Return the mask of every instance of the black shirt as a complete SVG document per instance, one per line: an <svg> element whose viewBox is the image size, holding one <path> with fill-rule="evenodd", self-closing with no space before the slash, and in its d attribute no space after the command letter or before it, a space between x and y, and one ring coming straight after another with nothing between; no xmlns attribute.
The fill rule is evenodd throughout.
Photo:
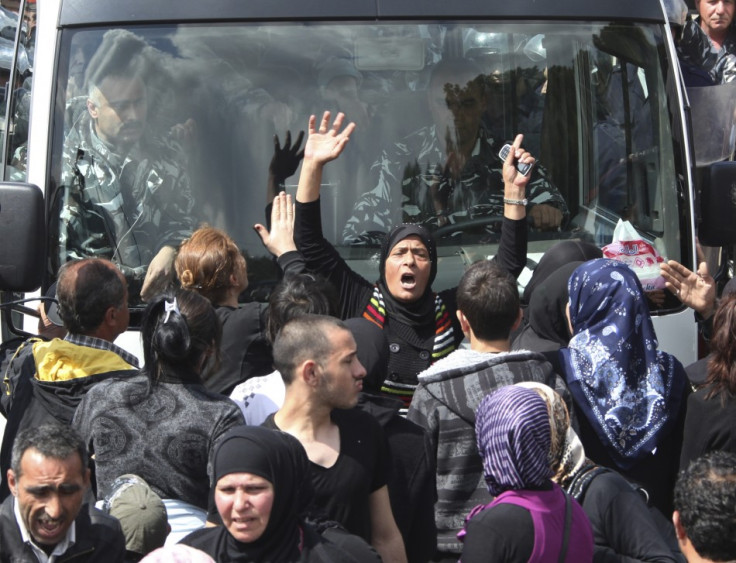
<svg viewBox="0 0 736 563"><path fill-rule="evenodd" d="M381 427L375 419L368 414L356 409L345 410L337 409L332 411L332 421L338 426L340 434L340 451L336 462L328 468L310 462L313 488L315 494L313 504L324 512L327 517L340 523L350 532L360 536L369 542L371 537L369 496L388 483L386 470L387 458L385 441ZM278 429L272 415L262 425L268 428Z"/></svg>

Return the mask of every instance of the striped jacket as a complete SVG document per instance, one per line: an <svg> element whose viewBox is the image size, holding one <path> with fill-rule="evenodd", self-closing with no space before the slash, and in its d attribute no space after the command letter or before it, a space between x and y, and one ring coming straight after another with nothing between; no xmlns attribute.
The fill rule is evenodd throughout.
<svg viewBox="0 0 736 563"><path fill-rule="evenodd" d="M503 386L525 381L533 381L547 384L561 394L572 414L572 400L564 380L556 374L541 354L524 350L501 353L485 353L464 349L459 349L435 363L419 375L419 384L414 394L407 418L428 430L432 446L432 451L436 452L437 490L438 501L435 505L435 518L438 535L438 551L460 554L463 547L455 535L462 529L465 517L475 505L488 503L490 499L483 476L482 462L477 450L475 431L475 411L485 395Z"/></svg>

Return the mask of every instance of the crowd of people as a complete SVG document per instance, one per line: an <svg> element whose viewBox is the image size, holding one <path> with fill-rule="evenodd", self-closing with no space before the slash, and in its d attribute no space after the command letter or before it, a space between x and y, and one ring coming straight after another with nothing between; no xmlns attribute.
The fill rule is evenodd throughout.
<svg viewBox="0 0 736 563"><path fill-rule="evenodd" d="M7 488L1 511L0 560L29 556L45 562L73 556L81 560L350 561L693 561L735 557L733 506L721 501L736 496L736 450L729 415L735 392L731 349L736 323L734 295L715 296L715 284L703 263L695 273L674 261L661 268L670 292L709 320L712 354L702 379L691 379L676 357L658 350L647 298L635 273L624 263L602 258L599 249L581 241L559 242L545 255L522 297L515 282L526 258L526 207L520 204L530 179L518 172L517 163L535 163L519 134L503 166L503 215L499 256L471 264L453 290L432 291L438 264L433 235L416 223L392 227L382 245L379 280L373 284L352 270L320 232L320 180L323 168L342 153L356 125L326 113L310 120L296 199L282 192L272 200L270 222L256 229L284 273L266 305L237 303L248 282L246 262L227 233L205 225L181 242L173 265L179 284L149 299L141 325L144 365L113 342L129 325L125 274L111 261L93 256L70 261L60 269L55 295L58 305L44 309L44 321L62 324L63 338L36 338L20 347L9 363L1 405L8 420L0 458Z"/></svg>
<svg viewBox="0 0 736 563"><path fill-rule="evenodd" d="M434 67L428 91L442 91L446 82L464 84L433 109L435 123L400 145L411 153L452 153L455 158L428 189L415 177L396 190L392 168L401 155L385 155L378 185L358 199L343 236L359 243L381 234L377 281L356 273L322 233L322 171L342 155L356 126L341 113L310 117L305 144L277 141L269 175L270 222L254 226L283 276L264 303L238 302L248 283L248 263L228 233L207 225L193 231L189 181L171 161L178 156L166 140L143 139L149 104L136 62L145 46L128 32L107 34L103 40L126 57L93 57L89 63L89 97L69 133L81 149L65 161L63 254L51 306L43 308L40 335L23 343L6 363L0 409L7 420L0 453L0 561L73 561L362 562L728 561L736 559L736 356L736 298L728 286L719 297L704 260L694 272L673 260L661 266L668 291L696 312L711 347L708 360L686 368L674 355L659 350L647 296L635 272L587 241L569 240L550 247L520 297L516 280L526 264L528 228L557 229L569 216L565 202L518 134L505 160L488 164L471 183L461 171L487 137L480 117L488 105L472 64L448 60ZM453 209L469 209L481 200L494 207L501 241L496 257L470 264L455 288L433 291L439 263L433 234L415 220L436 216L439 226ZM679 46L684 61L697 62L717 82L734 77L733 0L696 0L700 17L687 23ZM146 303L141 323L143 362L113 342L128 328L130 302ZM391 199L405 197L417 203L417 217L393 217ZM302 164L295 197L277 189ZM448 107L458 129L454 147L437 132L447 129ZM113 230L99 227L99 206L108 208ZM521 164L533 166L534 174L520 173Z"/></svg>

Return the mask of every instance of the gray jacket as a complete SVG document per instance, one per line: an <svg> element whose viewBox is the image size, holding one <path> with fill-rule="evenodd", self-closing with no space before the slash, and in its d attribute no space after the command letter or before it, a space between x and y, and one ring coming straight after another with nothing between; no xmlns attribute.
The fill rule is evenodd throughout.
<svg viewBox="0 0 736 563"><path fill-rule="evenodd" d="M464 519L474 506L487 503L491 500L485 484L481 459L477 451L475 431L475 412L483 397L500 387L525 381L545 383L561 394L572 413L572 400L564 380L553 372L552 367L541 354L523 350L504 353L483 353L460 348L419 375L419 383L406 418L427 429L437 458L437 502L434 507L438 536L438 550L458 554L462 553L462 545L455 535L463 528Z"/></svg>

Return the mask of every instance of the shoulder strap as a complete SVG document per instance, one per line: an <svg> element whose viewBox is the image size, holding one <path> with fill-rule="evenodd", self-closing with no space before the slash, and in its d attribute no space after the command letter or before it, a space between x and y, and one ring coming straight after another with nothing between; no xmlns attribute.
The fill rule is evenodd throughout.
<svg viewBox="0 0 736 563"><path fill-rule="evenodd" d="M582 504L584 498L588 487L595 477L610 470L604 467L596 465L589 465L578 472L566 488L567 493L573 496L578 502Z"/></svg>
<svg viewBox="0 0 736 563"><path fill-rule="evenodd" d="M25 376L23 370L23 366L31 353L32 345L37 342L43 342L43 339L36 337L31 337L21 341L19 346L10 355L10 346L6 351L9 355L6 365L4 360L3 363L4 370L3 377L3 395L12 397L16 388L19 384L19 379ZM15 342L15 339L9 342Z"/></svg>
<svg viewBox="0 0 736 563"><path fill-rule="evenodd" d="M565 497L565 520L563 537L558 563L564 563L568 549L572 517L572 503L571 496L567 494L564 490L560 489Z"/></svg>

